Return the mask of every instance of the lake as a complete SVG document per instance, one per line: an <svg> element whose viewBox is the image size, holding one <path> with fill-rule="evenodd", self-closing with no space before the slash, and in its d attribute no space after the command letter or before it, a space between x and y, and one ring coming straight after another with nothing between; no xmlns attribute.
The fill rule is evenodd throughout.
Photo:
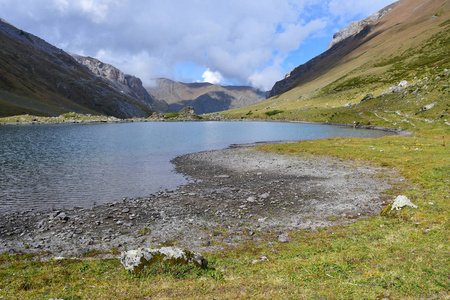
<svg viewBox="0 0 450 300"><path fill-rule="evenodd" d="M88 207L97 204L118 201L125 197L144 197L165 189L173 189L188 181L183 176L174 172L174 167L169 161L177 156L194 152L226 148L232 144L237 144L268 141L321 139L337 136L374 138L393 134L388 132L325 125L273 122L149 122L147 123L125 123L113 124L0 126L0 213L33 209L44 210L53 208Z"/></svg>

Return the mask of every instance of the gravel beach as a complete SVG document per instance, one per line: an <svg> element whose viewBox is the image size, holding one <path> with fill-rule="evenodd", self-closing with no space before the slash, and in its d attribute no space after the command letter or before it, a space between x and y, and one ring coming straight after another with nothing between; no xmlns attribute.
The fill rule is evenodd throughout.
<svg viewBox="0 0 450 300"><path fill-rule="evenodd" d="M78 257L110 250L128 250L140 247L158 247L164 245L174 245L200 252L219 251L239 244L242 240L282 242L289 242L289 230L324 227L353 222L358 219L379 213L387 201L381 193L390 188L392 183L401 179L393 171L320 156L289 156L263 152L252 145L234 145L227 149L189 154L173 159L176 170L189 178L189 183L171 191L162 191L144 198L131 199L125 198L117 202L86 208L46 211L25 211L16 213L0 214L0 253L34 252L50 258L60 256Z"/></svg>

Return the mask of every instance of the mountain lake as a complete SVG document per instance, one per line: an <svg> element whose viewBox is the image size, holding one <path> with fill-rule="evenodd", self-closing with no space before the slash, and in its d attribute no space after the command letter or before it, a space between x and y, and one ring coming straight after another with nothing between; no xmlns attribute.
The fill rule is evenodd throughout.
<svg viewBox="0 0 450 300"><path fill-rule="evenodd" d="M394 134L390 132L324 125L280 122L149 122L141 123L38 125L0 126L0 214L10 212L28 210L45 210L57 208L86 207L120 200L125 197L130 198L144 197L162 190L173 190L190 179L176 173L170 161L177 156L194 152L226 148L233 144L253 143L257 142L320 139L332 137L353 137L374 138Z"/></svg>

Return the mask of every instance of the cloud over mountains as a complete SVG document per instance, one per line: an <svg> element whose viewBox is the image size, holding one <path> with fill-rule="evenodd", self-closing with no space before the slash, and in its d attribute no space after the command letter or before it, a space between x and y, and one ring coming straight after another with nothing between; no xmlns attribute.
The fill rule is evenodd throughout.
<svg viewBox="0 0 450 300"><path fill-rule="evenodd" d="M192 0L145 1L133 0L122 1L114 0L44 0L40 1L26 0L0 0L0 16L21 29L32 33L69 52L98 58L142 79L145 84L150 84L152 78L165 77L183 81L214 80L224 83L248 84L267 90L294 65L298 65L311 57L302 58L301 54L306 41L326 36L329 43L333 33L345 26L351 21L363 18L389 4L391 0L368 1L344 0L321 1L317 0L234 0L222 1ZM319 48L317 55L324 50Z"/></svg>

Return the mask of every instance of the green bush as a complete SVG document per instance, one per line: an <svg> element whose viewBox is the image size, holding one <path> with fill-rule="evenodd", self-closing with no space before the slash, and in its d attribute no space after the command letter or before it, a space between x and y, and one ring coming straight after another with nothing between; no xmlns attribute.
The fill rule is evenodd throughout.
<svg viewBox="0 0 450 300"><path fill-rule="evenodd" d="M271 116L285 112L282 110L273 110L271 111L265 112L266 115L270 117Z"/></svg>

